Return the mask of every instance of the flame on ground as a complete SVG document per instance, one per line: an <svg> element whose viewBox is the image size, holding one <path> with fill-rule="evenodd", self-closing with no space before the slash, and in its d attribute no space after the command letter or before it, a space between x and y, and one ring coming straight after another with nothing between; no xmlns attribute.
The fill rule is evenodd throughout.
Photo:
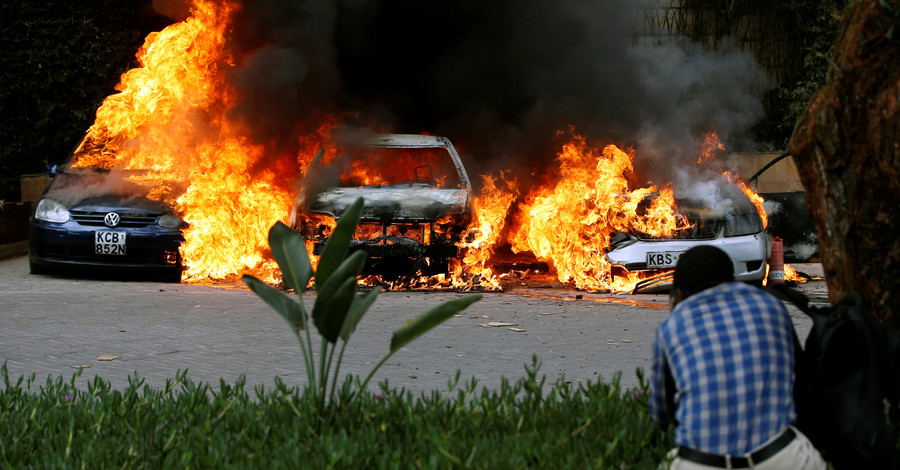
<svg viewBox="0 0 900 470"><path fill-rule="evenodd" d="M510 208L518 196L517 180L508 178L502 171L498 178L483 174L483 189L481 194L474 200L474 221L467 231L467 235L461 247L464 253L462 263L456 265L451 277L451 285L471 287L477 286L492 289L500 289L500 282L488 264L495 247L501 239L501 234ZM501 187L497 185L498 180L503 183Z"/></svg>
<svg viewBox="0 0 900 470"><path fill-rule="evenodd" d="M784 272L786 281L793 281L797 283L804 283L810 280L821 280L821 278L817 276L810 276L799 272L789 264L784 264Z"/></svg>

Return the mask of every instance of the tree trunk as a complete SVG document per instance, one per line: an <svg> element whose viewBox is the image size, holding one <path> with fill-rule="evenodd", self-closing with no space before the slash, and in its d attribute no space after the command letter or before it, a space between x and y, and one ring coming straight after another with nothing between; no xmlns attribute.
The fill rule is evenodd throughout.
<svg viewBox="0 0 900 470"><path fill-rule="evenodd" d="M789 145L806 191L807 208L818 231L820 251L831 303L835 302L850 292L860 292L867 298L872 314L878 319L900 327L900 199L900 54L900 0L860 0L853 5L841 28L826 85L816 93L795 128Z"/></svg>

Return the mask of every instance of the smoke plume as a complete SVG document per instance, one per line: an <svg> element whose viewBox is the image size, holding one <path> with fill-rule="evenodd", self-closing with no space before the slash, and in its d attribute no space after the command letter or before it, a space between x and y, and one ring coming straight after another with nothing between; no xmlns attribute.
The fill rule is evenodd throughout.
<svg viewBox="0 0 900 470"><path fill-rule="evenodd" d="M640 19L640 3L611 0L515 0L436 2L405 0L244 0L233 29L234 68L228 78L239 99L229 116L250 124L255 141L272 146L272 155L291 154L298 132L309 131L324 114L343 115L348 122L391 132L442 134L458 144L472 173L514 168L527 175L548 170L569 126L592 139L637 147L636 166L643 178L671 180L677 176L668 170L696 158L702 136L714 128L725 142L740 135L762 115L759 68L749 55L730 47L708 52L696 44L671 42L660 46L636 45L635 28ZM155 0L168 11L181 12L174 0Z"/></svg>

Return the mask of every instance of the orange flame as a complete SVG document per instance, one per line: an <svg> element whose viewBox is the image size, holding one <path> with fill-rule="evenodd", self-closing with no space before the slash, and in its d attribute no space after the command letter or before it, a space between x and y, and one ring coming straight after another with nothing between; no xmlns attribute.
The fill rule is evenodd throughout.
<svg viewBox="0 0 900 470"><path fill-rule="evenodd" d="M701 164L705 161L717 158L718 152L726 150L726 148L719 139L717 132L714 130L708 133L704 139L701 149L701 154L696 163Z"/></svg>
<svg viewBox="0 0 900 470"><path fill-rule="evenodd" d="M452 276L451 285L455 287L480 287L488 289L500 289L500 281L488 265L495 246L500 239L510 207L518 196L517 183L515 179L509 180L503 171L498 178L504 183L505 188L497 186L498 179L489 175L482 175L484 185L481 195L474 200L474 220L467 231L468 235L461 247L465 253L461 265L457 266Z"/></svg>
<svg viewBox="0 0 900 470"><path fill-rule="evenodd" d="M789 281L793 281L799 283L804 283L810 280L820 280L823 278L816 276L809 276L800 274L797 270L790 265L786 264L785 263L784 268L785 280Z"/></svg>
<svg viewBox="0 0 900 470"><path fill-rule="evenodd" d="M730 182L738 187L750 200L754 205L761 219L763 228L767 228L768 217L764 205L764 199L744 181L729 171L723 171L723 176Z"/></svg>
<svg viewBox="0 0 900 470"><path fill-rule="evenodd" d="M225 47L231 16L239 7L233 2L196 1L189 18L148 36L138 55L140 66L125 73L116 88L120 92L107 98L99 109L86 141L76 154L75 166L114 169L137 169L146 170L129 178L144 185L152 197L172 203L181 217L189 224L181 251L186 267L183 279L189 281L230 279L242 272L252 272L265 279L275 280L277 266L268 256L267 228L288 213L292 199L272 170L250 171L264 154L264 148L249 143L248 132L224 118L234 98L225 85L225 72L235 62Z"/></svg>
<svg viewBox="0 0 900 470"><path fill-rule="evenodd" d="M625 175L632 171L633 150L626 152L613 145L607 145L601 151L588 145L584 137L575 135L558 156L560 164L559 181L553 186L534 191L519 209L519 226L510 239L515 252L531 251L540 259L550 262L555 267L558 279L563 282L573 282L579 289L629 291L640 278L636 273L627 273L623 276L613 276L613 266L603 258L611 236L616 231L635 231L656 236L670 235L688 226L686 220L677 216L674 210L674 198L671 188L660 188L658 197L652 200L648 207L644 207L646 197L657 190L656 186L631 189Z"/></svg>
<svg viewBox="0 0 900 470"><path fill-rule="evenodd" d="M435 183L440 187L456 186L460 183L457 177L454 181L450 175L458 174L446 157L446 152L441 149L416 148L414 152L404 148L371 148L354 148L354 159L349 162L341 162L349 167L341 170L341 186L389 185L408 183L411 168L416 170L416 178L422 182L427 182L436 177ZM339 158L337 152L333 151L322 160L326 164L334 164Z"/></svg>
<svg viewBox="0 0 900 470"><path fill-rule="evenodd" d="M767 227L768 217L764 207L764 199L744 181L730 171L726 170L721 173L731 183L737 185L755 206L761 218L763 227ZM720 141L716 131L712 130L705 136L701 155L696 162L699 164L716 160L719 152L726 150L726 147Z"/></svg>
<svg viewBox="0 0 900 470"><path fill-rule="evenodd" d="M381 284L390 289L414 288L419 289L436 289L443 288L461 290L501 290L500 277L494 273L490 265L491 258L498 243L502 241L502 233L509 210L518 195L517 180L508 178L506 173L501 171L499 177L482 174L483 186L482 193L473 200L473 219L467 228L458 246L462 254L462 260L451 260L450 272L446 275L421 276L414 279L387 281L378 276L370 276L363 279L366 284Z"/></svg>
<svg viewBox="0 0 900 470"><path fill-rule="evenodd" d="M752 202L755 206L761 218L763 228L767 228L768 217L764 205L764 200L756 191L751 188L742 180L738 180L737 183L744 193Z"/></svg>

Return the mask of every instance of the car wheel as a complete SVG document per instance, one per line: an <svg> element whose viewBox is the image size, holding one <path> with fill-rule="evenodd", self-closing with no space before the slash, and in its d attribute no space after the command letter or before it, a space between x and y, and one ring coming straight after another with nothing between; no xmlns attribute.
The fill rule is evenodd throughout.
<svg viewBox="0 0 900 470"><path fill-rule="evenodd" d="M173 273L167 273L162 276L163 282L170 283L180 283L182 275L181 271Z"/></svg>

